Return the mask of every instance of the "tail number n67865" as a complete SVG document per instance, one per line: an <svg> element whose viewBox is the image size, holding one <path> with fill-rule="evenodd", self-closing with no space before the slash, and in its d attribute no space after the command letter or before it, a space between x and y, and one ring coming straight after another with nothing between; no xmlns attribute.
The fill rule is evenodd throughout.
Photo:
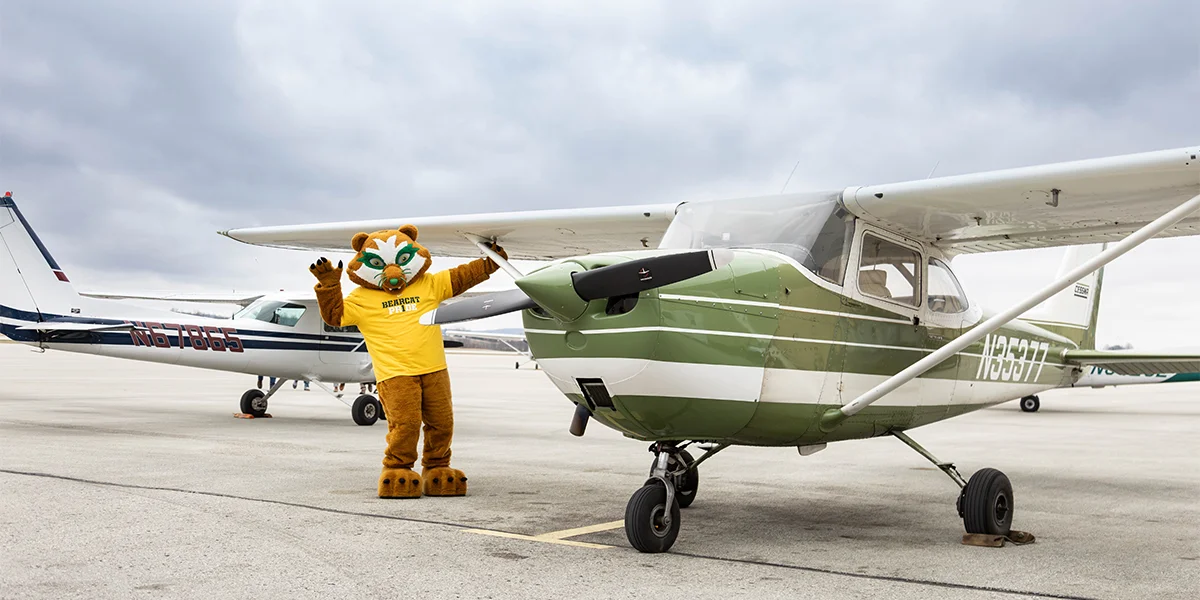
<svg viewBox="0 0 1200 600"><path fill-rule="evenodd" d="M985 339L984 350L976 374L977 379L1020 382L1038 379L1045 364L1050 346L1049 342L1042 342L1028 339L989 334Z"/></svg>

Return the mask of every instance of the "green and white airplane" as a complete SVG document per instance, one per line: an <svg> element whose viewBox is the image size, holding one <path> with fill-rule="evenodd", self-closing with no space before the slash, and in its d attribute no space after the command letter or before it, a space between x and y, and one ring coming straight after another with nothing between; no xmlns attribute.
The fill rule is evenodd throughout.
<svg viewBox="0 0 1200 600"><path fill-rule="evenodd" d="M680 509L695 501L701 463L729 446L790 446L807 456L833 442L891 435L937 465L962 488L956 505L968 534L1009 535L1014 512L1013 488L1003 472L984 467L965 480L952 463L939 460L907 436L913 428L1072 383L1093 366L1124 374L1200 371L1200 354L1151 354L1094 350L1094 329L1017 318L1063 290L1088 304L1071 318L1089 323L1092 272L1152 237L1200 234L1200 146L1180 149L833 191L642 206L499 213L251 228L221 232L236 240L265 246L346 252L353 233L416 224L423 244L440 256L489 255L514 277L517 288L445 304L424 316L429 324L452 323L520 310L533 359L576 407L571 433L582 435L589 419L651 444L654 455L648 481L630 498L625 515L626 537L641 552L662 552L672 547L680 528ZM959 254L1107 242L1111 246L1008 310L990 314L964 294L949 264ZM489 249L491 240L503 245L511 258L552 261L526 275ZM695 460L686 448L704 449Z"/></svg>

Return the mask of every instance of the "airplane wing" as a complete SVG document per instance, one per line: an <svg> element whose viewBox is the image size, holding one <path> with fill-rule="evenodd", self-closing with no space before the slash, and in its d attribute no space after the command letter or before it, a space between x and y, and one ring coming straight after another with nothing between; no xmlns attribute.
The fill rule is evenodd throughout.
<svg viewBox="0 0 1200 600"><path fill-rule="evenodd" d="M1109 370L1121 375L1146 375L1168 373L1185 373L1200 372L1200 353L1153 353L1129 351L1067 350L1063 360L1069 364L1084 366L1094 366Z"/></svg>
<svg viewBox="0 0 1200 600"><path fill-rule="evenodd" d="M18 327L17 330L33 330L47 332L88 332L140 330L146 328L136 326L126 322L113 320L90 320L61 318Z"/></svg>
<svg viewBox="0 0 1200 600"><path fill-rule="evenodd" d="M525 335L520 334L502 333L494 332L476 331L457 329L443 329L443 335L449 337L458 337L489 340L526 341Z"/></svg>
<svg viewBox="0 0 1200 600"><path fill-rule="evenodd" d="M1116 241L1200 193L1200 146L899 183L848 188L843 197L847 208L857 216L934 244L953 254L971 253ZM1161 236L1194 235L1200 233L1200 212L1167 229Z"/></svg>
<svg viewBox="0 0 1200 600"><path fill-rule="evenodd" d="M145 300L218 304L234 304L242 306L247 306L266 294L220 294L206 293L202 294L182 293L148 294L105 293L93 292L80 292L80 296L102 299L122 299Z"/></svg>
<svg viewBox="0 0 1200 600"><path fill-rule="evenodd" d="M235 229L219 232L225 236L249 244L292 249L346 252L354 233L394 228L410 222L418 228L418 240L436 256L479 256L479 250L467 235L499 240L511 259L548 260L601 252L656 247L674 216L677 203L652 205L508 212L453 216L423 217Z"/></svg>

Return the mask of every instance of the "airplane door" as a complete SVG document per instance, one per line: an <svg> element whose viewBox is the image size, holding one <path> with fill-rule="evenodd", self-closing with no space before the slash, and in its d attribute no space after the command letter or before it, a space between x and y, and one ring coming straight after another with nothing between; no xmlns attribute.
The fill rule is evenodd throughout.
<svg viewBox="0 0 1200 600"><path fill-rule="evenodd" d="M322 363L334 365L346 365L357 364L365 360L366 350L365 342L356 327L332 327L322 322L322 332L319 349L319 359Z"/></svg>
<svg viewBox="0 0 1200 600"><path fill-rule="evenodd" d="M976 322L982 315L981 311L969 305L964 291L947 263L935 256L928 259L927 274L927 296L924 314L928 333L927 346L931 351L940 348L962 334L964 326ZM944 417L951 404L969 403L972 390L971 376L965 372L974 365L957 355L932 368L924 377L937 382L937 390L927 402L937 419Z"/></svg>

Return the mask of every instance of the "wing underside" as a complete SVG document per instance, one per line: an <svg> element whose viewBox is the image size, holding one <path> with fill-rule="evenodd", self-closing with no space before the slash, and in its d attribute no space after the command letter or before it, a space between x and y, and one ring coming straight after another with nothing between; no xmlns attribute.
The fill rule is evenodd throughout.
<svg viewBox="0 0 1200 600"><path fill-rule="evenodd" d="M1191 373L1200 372L1200 353L1149 353L1121 351L1068 350L1064 357L1065 362L1079 366L1098 367L1122 375L1147 375L1173 373Z"/></svg>
<svg viewBox="0 0 1200 600"><path fill-rule="evenodd" d="M900 183L851 188L844 192L845 206L859 217L936 245L953 254L984 252L1116 241L1200 193L1200 146ZM1200 216L1191 215L1159 235L1163 237L1200 234Z"/></svg>
<svg viewBox="0 0 1200 600"><path fill-rule="evenodd" d="M436 256L474 257L481 254L473 239L498 240L512 259L549 260L593 253L656 247L674 216L677 204L510 212L451 216L405 218L236 229L220 232L230 238L250 244L292 249L346 252L355 233L398 228L407 223L418 227L418 241Z"/></svg>

